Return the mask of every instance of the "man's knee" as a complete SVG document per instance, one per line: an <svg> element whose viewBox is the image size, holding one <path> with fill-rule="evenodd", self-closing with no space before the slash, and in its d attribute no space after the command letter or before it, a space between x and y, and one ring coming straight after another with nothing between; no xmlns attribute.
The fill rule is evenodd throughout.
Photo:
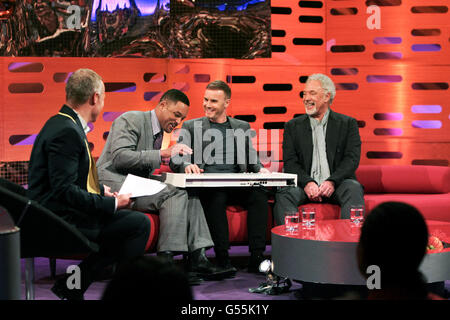
<svg viewBox="0 0 450 320"><path fill-rule="evenodd" d="M151 226L151 222L150 220L144 213L136 211L129 211L128 214L128 219L129 223L131 223L133 229L137 231L138 232L149 232Z"/></svg>
<svg viewBox="0 0 450 320"><path fill-rule="evenodd" d="M275 195L275 199L276 203L280 204L284 204L288 205L297 206L300 204L301 200L301 192L302 190L298 187L285 187L278 190Z"/></svg>
<svg viewBox="0 0 450 320"><path fill-rule="evenodd" d="M352 193L356 194L361 193L362 195L363 191L363 188L361 184L356 180L352 179L347 179L342 182L341 187L346 190L347 190Z"/></svg>

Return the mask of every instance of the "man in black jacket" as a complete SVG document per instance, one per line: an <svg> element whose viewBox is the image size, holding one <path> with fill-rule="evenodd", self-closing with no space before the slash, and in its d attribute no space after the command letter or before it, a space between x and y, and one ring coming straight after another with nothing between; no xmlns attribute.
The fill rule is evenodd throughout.
<svg viewBox="0 0 450 320"><path fill-rule="evenodd" d="M307 202L327 202L338 203L341 207L341 218L349 218L351 205L364 205L363 188L356 179L355 172L360 162L361 142L357 122L354 118L334 112L330 108L336 92L335 86L330 78L322 74L314 74L308 77L303 95L303 101L306 113L286 123L283 138L283 150L284 172L298 174L298 186L281 188L277 193L274 211L276 225L284 224L285 213L291 211L297 211L298 206Z"/></svg>
<svg viewBox="0 0 450 320"><path fill-rule="evenodd" d="M66 103L57 114L49 119L41 130L34 143L30 159L29 176L29 197L57 214L81 231L89 239L99 244L99 252L90 255L80 263L81 288L69 289L66 283L68 276L58 280L51 290L62 299L82 300L85 291L103 268L115 262L123 262L129 259L143 254L150 230L150 221L143 213L127 210L131 203L129 195L120 195L111 192L110 188L99 184L95 162L90 152L86 134L89 130L88 123L95 122L104 105L105 89L102 79L97 73L88 69L79 69L69 77L66 87Z"/></svg>

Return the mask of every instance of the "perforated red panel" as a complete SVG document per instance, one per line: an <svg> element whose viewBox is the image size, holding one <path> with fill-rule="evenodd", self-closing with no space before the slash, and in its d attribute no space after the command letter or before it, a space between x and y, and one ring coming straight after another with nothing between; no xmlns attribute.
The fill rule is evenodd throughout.
<svg viewBox="0 0 450 320"><path fill-rule="evenodd" d="M153 108L164 91L172 87L182 90L189 96L192 105L188 118L203 116L201 102L206 83L217 79L228 80L232 89L232 102L228 113L251 122L252 128L260 134L260 129L278 130L279 142L269 139L269 143L281 154L282 124L304 111L299 94L308 74L322 72L331 76L338 88L333 110L353 116L358 120L363 141L361 164L420 164L449 165L450 151L450 93L449 89L450 69L450 25L449 0L437 0L432 2L399 0L339 1L302 1L272 0L272 58L249 60L217 59L193 60L82 58L0 58L0 157L1 161L28 160L33 139L46 120L58 111L64 100L64 82L70 72L81 67L92 68L103 76L108 91L103 115L98 119L88 137L94 148L94 156L99 156L112 120L122 112L129 110L145 110ZM366 12L368 5L378 5L380 16L380 28L370 29L367 24L376 26L373 12ZM262 151L271 149L263 142L259 147Z"/></svg>

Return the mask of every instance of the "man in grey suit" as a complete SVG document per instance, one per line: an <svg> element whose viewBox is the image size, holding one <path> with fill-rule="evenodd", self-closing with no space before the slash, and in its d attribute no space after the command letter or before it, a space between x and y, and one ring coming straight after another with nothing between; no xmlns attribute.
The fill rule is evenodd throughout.
<svg viewBox="0 0 450 320"><path fill-rule="evenodd" d="M243 172L264 173L271 173L260 164L260 162L251 141L250 123L227 116L227 108L230 102L231 90L225 82L218 80L207 85L204 96L203 105L205 113L205 117L187 121L183 123L178 142L182 142L193 148L193 153L182 157L175 154L171 159L170 165L173 171L185 173L239 173ZM250 257L248 271L253 272L258 272L258 268L263 259L263 253L265 249L268 209L267 191L262 187L244 187L238 188L222 187L200 189L200 197L214 243L214 247L219 266L234 273L236 272L229 259L229 233L226 212L227 204L239 204L248 210L247 221Z"/></svg>
<svg viewBox="0 0 450 320"><path fill-rule="evenodd" d="M327 202L336 203L341 206L341 218L349 218L351 205L364 205L363 188L356 179L355 172L360 162L361 142L357 122L354 118L332 111L330 107L335 96L336 92L334 84L330 78L322 74L314 74L308 77L303 94L303 101L306 113L286 123L283 138L283 150L284 172L298 174L298 187L283 187L277 192L274 210L275 221L277 225L284 224L285 213L291 211L297 211L298 206L307 202Z"/></svg>
<svg viewBox="0 0 450 320"><path fill-rule="evenodd" d="M193 152L188 146L181 144L176 144L166 149L161 149L164 131L170 134L187 116L190 101L182 91L171 89L164 93L155 109L147 112L131 111L124 113L113 122L103 151L97 163L99 177L100 181L111 187L111 191L118 192L128 173L147 178L152 178L152 172L160 167L162 159L169 159L172 153L181 154L188 154ZM189 269L201 277L219 277L224 271L214 265L206 258L205 249L213 246L213 244L201 204L198 197L190 195L184 190L168 185L162 191L154 195L136 198L132 206L134 210L145 212L159 210L160 225L157 252L159 256L171 261L174 255L184 253L189 253Z"/></svg>

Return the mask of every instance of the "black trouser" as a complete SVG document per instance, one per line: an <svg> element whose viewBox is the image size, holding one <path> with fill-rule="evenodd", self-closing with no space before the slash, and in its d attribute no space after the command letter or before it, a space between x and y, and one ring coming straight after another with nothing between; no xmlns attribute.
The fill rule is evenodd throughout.
<svg viewBox="0 0 450 320"><path fill-rule="evenodd" d="M338 186L337 186L335 191L330 198L323 198L323 203L333 203L341 206L341 219L350 219L350 209L352 205L359 205L364 206L364 193L363 188L359 182L353 179L346 179ZM300 205L311 202L302 187L282 187L276 194L275 198L274 213L275 222L276 226L284 224L285 214L287 212L297 211Z"/></svg>
<svg viewBox="0 0 450 320"><path fill-rule="evenodd" d="M87 258L82 261L79 266L81 271L81 290L84 292L103 268L113 263L122 263L134 257L144 254L145 248L150 232L150 221L143 213L129 210L119 210L102 221L99 228L95 230L82 227L78 227L81 232L89 239L99 244L99 252L90 254Z"/></svg>
<svg viewBox="0 0 450 320"><path fill-rule="evenodd" d="M257 251L263 252L265 249L268 212L268 204L267 191L263 188L257 187L235 188L230 187L218 188L213 187L209 188L204 188L200 190L200 198L208 225L215 247L215 251L228 251L229 247L229 235L228 222L226 212L227 205L239 204L248 211L247 218L247 223L249 246L250 252Z"/></svg>

